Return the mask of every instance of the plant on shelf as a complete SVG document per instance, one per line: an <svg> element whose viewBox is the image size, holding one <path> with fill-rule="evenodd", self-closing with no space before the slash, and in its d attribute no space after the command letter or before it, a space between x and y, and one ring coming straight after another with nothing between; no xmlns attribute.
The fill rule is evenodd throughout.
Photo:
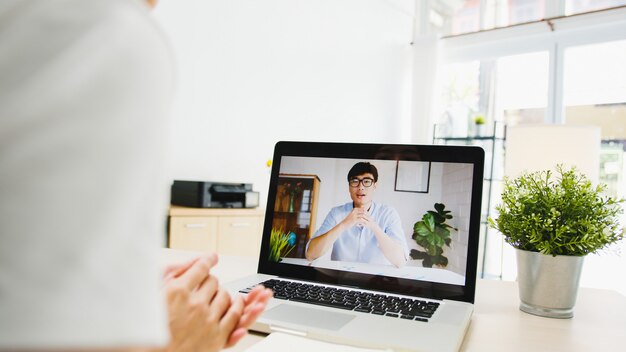
<svg viewBox="0 0 626 352"><path fill-rule="evenodd" d="M410 253L411 258L419 260L423 260L422 265L425 267L431 267L434 265L441 267L446 267L448 263L448 258L443 255L444 245L450 247L451 240L450 235L450 230L458 230L445 222L453 217L449 211L445 210L445 205L441 203L434 203L435 211L430 210L425 213L420 221L416 222L413 227L414 231L412 237L418 245L425 249L425 251L420 251L413 248Z"/></svg>
<svg viewBox="0 0 626 352"><path fill-rule="evenodd" d="M302 182L298 182L294 183L289 182L284 184L284 189L286 194L287 193L289 197L288 209L286 210L289 212L294 212L294 205L296 197L302 192Z"/></svg>
<svg viewBox="0 0 626 352"><path fill-rule="evenodd" d="M484 115L480 114L478 114L473 117L474 128L474 132L475 136L479 137L483 135L484 135L485 131L484 132L486 120Z"/></svg>
<svg viewBox="0 0 626 352"><path fill-rule="evenodd" d="M521 310L536 315L559 318L568 318L572 317L583 260L587 254L594 253L624 238L624 231L619 222L619 216L623 211L619 204L625 201L603 195L606 185L593 186L591 182L574 168L567 170L560 164L556 168L556 175L551 171L542 171L524 174L514 179L505 178L502 196L502 204L496 206L498 219L488 218L489 226L502 233L506 242L516 249Z"/></svg>
<svg viewBox="0 0 626 352"><path fill-rule="evenodd" d="M292 251L295 246L296 242L296 235L294 232L284 233L282 229L272 228L270 238L270 242L269 261L277 263L279 262Z"/></svg>
<svg viewBox="0 0 626 352"><path fill-rule="evenodd" d="M486 120L484 116L482 115L476 115L475 117L474 115L473 121L475 125L484 125L486 122Z"/></svg>

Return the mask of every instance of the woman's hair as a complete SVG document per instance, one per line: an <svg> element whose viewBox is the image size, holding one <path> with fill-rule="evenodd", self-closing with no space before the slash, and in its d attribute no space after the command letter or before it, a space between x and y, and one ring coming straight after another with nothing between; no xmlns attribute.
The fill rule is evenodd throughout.
<svg viewBox="0 0 626 352"><path fill-rule="evenodd" d="M377 182L378 178L378 172L375 166L368 162L358 162L352 167L348 173L347 178L348 181L357 176L362 175L368 173L372 174L374 178L374 182Z"/></svg>

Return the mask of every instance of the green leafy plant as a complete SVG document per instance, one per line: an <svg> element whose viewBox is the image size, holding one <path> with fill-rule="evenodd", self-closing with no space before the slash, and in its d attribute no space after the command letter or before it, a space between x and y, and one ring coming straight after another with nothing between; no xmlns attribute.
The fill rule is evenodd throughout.
<svg viewBox="0 0 626 352"><path fill-rule="evenodd" d="M281 261L281 258L287 256L295 246L296 241L296 237L295 233L291 232L287 234L281 229L272 228L270 238L270 242L269 261L278 263L277 262Z"/></svg>
<svg viewBox="0 0 626 352"><path fill-rule="evenodd" d="M435 203L434 207L435 211L430 210L425 213L420 221L416 222L413 227L414 231L412 237L418 245L425 249L425 251L420 251L413 248L410 253L411 258L421 260L424 267L431 267L434 265L444 267L448 265L448 258L443 255L443 249L444 245L449 247L451 242L450 235L450 230L458 230L445 222L453 217L450 211L445 210L445 205L441 203Z"/></svg>
<svg viewBox="0 0 626 352"><path fill-rule="evenodd" d="M619 216L623 211L619 204L625 201L602 195L607 185L593 186L588 179L574 168L567 170L561 164L556 167L556 177L549 171L526 173L515 179L505 178L501 204L495 207L498 213L498 219L488 218L489 226L501 232L509 244L516 248L555 256L559 255L582 256L598 251L624 238L624 230L619 223Z"/></svg>
<svg viewBox="0 0 626 352"><path fill-rule="evenodd" d="M473 118L473 122L477 125L482 125L486 123L486 120L484 116L482 115L477 115Z"/></svg>

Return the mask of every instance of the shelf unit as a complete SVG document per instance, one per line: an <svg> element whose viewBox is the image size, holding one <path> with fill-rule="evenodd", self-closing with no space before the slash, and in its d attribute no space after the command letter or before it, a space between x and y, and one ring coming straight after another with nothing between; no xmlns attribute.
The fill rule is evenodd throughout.
<svg viewBox="0 0 626 352"><path fill-rule="evenodd" d="M476 145L482 147L485 151L485 164L481 216L478 273L483 278L501 278L501 255L502 240L496 231L488 228L487 219L494 214L494 207L499 199L503 178L505 145L506 137L506 125L500 122L496 122L491 125L491 130L485 135L448 136L440 131L446 130L445 125L435 124L433 132L433 144L468 145ZM501 254L492 258L486 258L487 249L493 246L500 248L495 252Z"/></svg>
<svg viewBox="0 0 626 352"><path fill-rule="evenodd" d="M296 236L296 243L294 248L286 257L304 258L306 245L315 230L315 221L317 213L317 207L319 190L321 181L317 175L299 174L280 174L277 189L276 199L274 205L274 216L272 226L273 228L280 229L285 233L293 232Z"/></svg>

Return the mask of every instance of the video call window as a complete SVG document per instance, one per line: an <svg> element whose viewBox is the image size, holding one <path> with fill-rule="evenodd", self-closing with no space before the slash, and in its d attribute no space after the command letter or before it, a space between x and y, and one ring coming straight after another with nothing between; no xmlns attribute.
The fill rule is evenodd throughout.
<svg viewBox="0 0 626 352"><path fill-rule="evenodd" d="M273 207L272 230L270 242L269 260L275 262L426 281L463 285L465 280L473 169L472 164L419 161L371 160L298 157L282 157L280 165L280 175ZM312 239L320 237L342 221L361 202L368 206L360 216L368 218L349 227L343 226L340 236L324 251L318 251L312 257ZM366 221L375 223L393 242L394 254L401 253L400 265L393 264L388 258L398 258L382 252L374 234L374 226ZM358 163L372 165L377 173L375 181L371 172L348 177L350 170Z"/></svg>

